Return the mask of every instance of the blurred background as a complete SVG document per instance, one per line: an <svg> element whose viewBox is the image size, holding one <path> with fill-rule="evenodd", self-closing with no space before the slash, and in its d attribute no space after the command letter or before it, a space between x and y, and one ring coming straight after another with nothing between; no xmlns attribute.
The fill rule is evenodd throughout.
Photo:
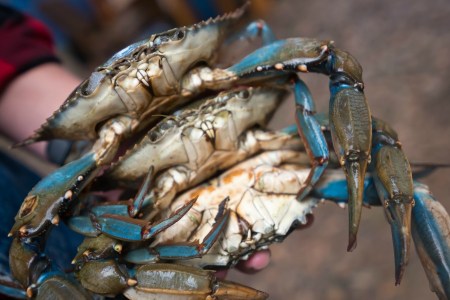
<svg viewBox="0 0 450 300"><path fill-rule="evenodd" d="M252 2L252 17L265 19L279 38L302 36L334 40L336 46L352 53L364 68L365 92L374 115L388 121L398 132L405 151L411 162L450 163L450 81L450 2L446 0L419 1L415 0L379 1L360 0L328 1L323 0L309 1L261 1ZM309 229L295 232L282 244L272 246L272 261L267 269L257 274L247 275L232 271L229 279L241 282L270 293L272 299L436 299L428 287L428 283L417 256L414 252L400 286L394 287L394 268L390 229L380 208L364 209L357 248L351 253L346 253L348 220L346 211L328 202L316 209L314 225ZM123 47L152 33L204 19L237 7L240 1L226 1L172 0L168 1L120 0L69 0L3 1L44 21L53 32L62 62L79 75L85 77L98 65ZM450 168L441 168L422 180L429 185L435 196L450 211ZM321 75L307 74L302 77L309 85L320 111L328 111L328 79ZM292 101L287 100L275 116L272 127L282 127L287 119L292 120Z"/></svg>

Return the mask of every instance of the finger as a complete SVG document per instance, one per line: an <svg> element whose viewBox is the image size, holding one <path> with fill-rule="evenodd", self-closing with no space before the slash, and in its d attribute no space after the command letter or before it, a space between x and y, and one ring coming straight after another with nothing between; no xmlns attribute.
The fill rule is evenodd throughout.
<svg viewBox="0 0 450 300"><path fill-rule="evenodd" d="M314 220L314 216L311 214L307 214L306 216L307 220L305 224L300 224L295 228L298 229L304 229L308 228L313 225Z"/></svg>
<svg viewBox="0 0 450 300"><path fill-rule="evenodd" d="M247 260L241 261L236 265L236 268L240 271L247 274L253 274L260 271L265 268L267 267L270 262L270 257L271 255L270 250L266 249L267 250L262 250L255 253L250 256Z"/></svg>

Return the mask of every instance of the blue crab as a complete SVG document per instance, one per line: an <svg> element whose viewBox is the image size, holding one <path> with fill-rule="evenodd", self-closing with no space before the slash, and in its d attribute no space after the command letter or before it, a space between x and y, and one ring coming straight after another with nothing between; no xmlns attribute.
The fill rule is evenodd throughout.
<svg viewBox="0 0 450 300"><path fill-rule="evenodd" d="M95 141L92 150L81 158L68 164L46 177L31 190L18 213L10 235L15 237L11 258L16 265L14 274L31 295L52 282L52 266L41 252L47 230L58 223L63 215L104 167L110 165L123 141L150 127L148 138L150 142L161 143L160 137L181 137L185 128L167 119L152 128L159 114L168 114L205 92L228 90L241 85L261 85L266 97L270 88L291 87L295 95L297 125L294 131L300 135L308 160L312 166L292 197L298 203L308 206L310 195L317 194L330 160L327 139L332 141L334 150L346 176L346 190L339 180L329 181L323 195L344 192L349 204L349 251L355 247L365 187L375 187L382 202L392 229L396 262L396 283L400 282L409 254L411 213L419 215L417 223L433 224L437 237L431 242L445 253L448 245L444 226L425 216L434 205L425 203L419 212L414 213L414 202L424 201L428 194L415 196L409 165L393 133L379 122L373 122L363 91L362 69L354 57L335 47L332 42L303 38L296 38L276 41L270 29L261 21L249 25L238 36L243 37L262 36L264 45L231 67L222 70L215 66L217 49L234 29L245 9L240 9L234 13L189 27L171 30L134 44L119 52L101 66L71 94L61 108L24 144L53 138L90 139ZM111 215L117 207L108 204L93 210L92 221L84 219L72 223L74 229L79 224L99 241L106 236L129 241L164 239L164 233L175 227L197 202L191 201L168 213L167 209L175 202L178 193L214 175L216 171L225 169L257 152L283 148L285 143L269 143L263 139L257 140L255 147L243 154L246 144L240 144L241 139L258 137L250 127L263 124L273 110L268 109L252 114L247 118L236 110L234 117L243 116L239 127L220 135L207 112L204 119L199 111L192 114L186 143L176 143L163 159L156 159L150 165L136 157L149 155L153 160L155 153L145 151L146 139L107 170L104 178L128 185L126 176L120 175L123 170L130 172L138 165L143 164L135 178L146 178L134 202L118 206L122 216ZM137 252L154 254L148 258L127 254L133 261L180 260L188 263L214 249L233 209L227 208L227 201L221 204L214 218L208 217L208 223L215 222L202 242L174 245L158 244ZM145 287L149 282L135 280L153 266L160 272L156 264L124 271L117 249L115 241L106 253L99 256L85 255L93 260L82 263L79 272L80 279L110 270L115 278L114 291L94 291L102 294L115 294L130 286ZM295 75L299 72L319 72L330 77L330 107L329 124L316 117L314 104L304 83ZM432 284L438 294L448 296L447 281L434 270L429 272ZM427 267L433 252L425 244L421 256ZM246 254L238 251L224 260L229 265ZM448 255L432 260L438 268L444 268ZM364 181L370 157L374 158L369 168L374 183ZM142 207L151 209L147 220L138 220ZM217 158L221 146L227 145L228 156ZM270 134L280 141L286 141L282 134ZM323 127L327 127L332 138L322 132ZM180 174L185 176L180 185L176 186ZM423 232L417 234L419 240L427 238ZM261 108L271 103L263 98ZM253 291L255 299L265 296ZM193 150L198 157L193 157L186 149ZM179 243L186 243L186 237L180 237ZM200 272L195 269L189 269L188 274ZM253 103L248 111L257 111ZM273 240L282 239L272 233ZM288 148L299 144L298 139ZM232 162L226 159L237 155ZM161 214L166 217L154 219ZM173 266L167 268L185 268Z"/></svg>

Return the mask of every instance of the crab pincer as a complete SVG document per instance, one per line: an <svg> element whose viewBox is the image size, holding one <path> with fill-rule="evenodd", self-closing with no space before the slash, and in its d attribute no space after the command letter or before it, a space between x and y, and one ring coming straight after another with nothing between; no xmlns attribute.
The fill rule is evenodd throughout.
<svg viewBox="0 0 450 300"><path fill-rule="evenodd" d="M84 187L99 171L93 154L91 153L74 162L68 164L58 169L43 179L29 192L15 218L15 223L10 231L9 236L17 235L21 237L31 237L40 235L51 225L58 225L60 218L60 214L64 212L70 205L72 201Z"/></svg>
<svg viewBox="0 0 450 300"><path fill-rule="evenodd" d="M405 268L408 262L410 250L411 230L411 215L414 204L413 195L413 186L412 175L409 163L403 152L397 144L391 145L376 145L373 150L375 167L374 173L374 181L380 200L383 204L386 217L391 227L395 261L395 277L396 285L400 284ZM378 140L377 133L373 139Z"/></svg>

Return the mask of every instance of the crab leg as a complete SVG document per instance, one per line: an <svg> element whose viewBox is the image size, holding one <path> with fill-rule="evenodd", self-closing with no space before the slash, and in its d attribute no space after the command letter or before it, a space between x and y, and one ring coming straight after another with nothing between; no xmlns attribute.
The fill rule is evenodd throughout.
<svg viewBox="0 0 450 300"><path fill-rule="evenodd" d="M201 256L208 252L224 229L227 224L230 215L228 211L219 218L210 231L205 237L201 243L197 241L193 242L188 242L173 244L168 244L164 245L160 244L154 247L133 250L127 253L124 257L125 261L137 264L144 264L154 262L161 260L175 260L196 258Z"/></svg>
<svg viewBox="0 0 450 300"><path fill-rule="evenodd" d="M135 269L128 269L124 266L119 264L114 260L101 260L97 261L91 261L87 263L78 271L77 276L83 286L87 289L95 293L105 295L115 295L124 293L127 298L132 299L181 299L185 297L189 299L227 299L231 300L248 299L258 300L267 298L267 294L245 286L235 283L218 279L214 276L212 271L208 271L184 265L155 263L141 266Z"/></svg>
<svg viewBox="0 0 450 300"><path fill-rule="evenodd" d="M114 238L126 241L138 241L150 239L156 234L177 222L192 206L195 201L195 198L175 212L168 218L161 221L155 224L151 224L147 221L136 219L126 216L120 215L106 214L99 216L91 215L91 218L84 216L71 217L68 221L68 226L76 232L89 237L97 237L103 233Z"/></svg>
<svg viewBox="0 0 450 300"><path fill-rule="evenodd" d="M297 130L305 146L306 151L312 162L312 168L304 187L299 192L298 196L299 200L303 199L312 189L322 175L328 164L329 155L328 146L318 121L314 118L315 110L315 106L308 88L304 82L297 77L294 78L294 90L296 106L296 112Z"/></svg>
<svg viewBox="0 0 450 300"><path fill-rule="evenodd" d="M95 227L98 227L99 231L107 235L127 241L137 241L148 240L161 231L172 225L185 215L193 205L197 199L193 199L176 211L168 218L161 221L155 224L152 224L146 221L135 219L114 215L104 215L95 218Z"/></svg>
<svg viewBox="0 0 450 300"><path fill-rule="evenodd" d="M153 196L150 190L153 186L154 173L154 168L155 167L151 166L139 189L135 198L133 201L121 201L117 204L112 204L98 205L92 209L92 213L98 216L106 214L111 214L129 217L135 217L140 211L144 207L148 205L153 202Z"/></svg>

